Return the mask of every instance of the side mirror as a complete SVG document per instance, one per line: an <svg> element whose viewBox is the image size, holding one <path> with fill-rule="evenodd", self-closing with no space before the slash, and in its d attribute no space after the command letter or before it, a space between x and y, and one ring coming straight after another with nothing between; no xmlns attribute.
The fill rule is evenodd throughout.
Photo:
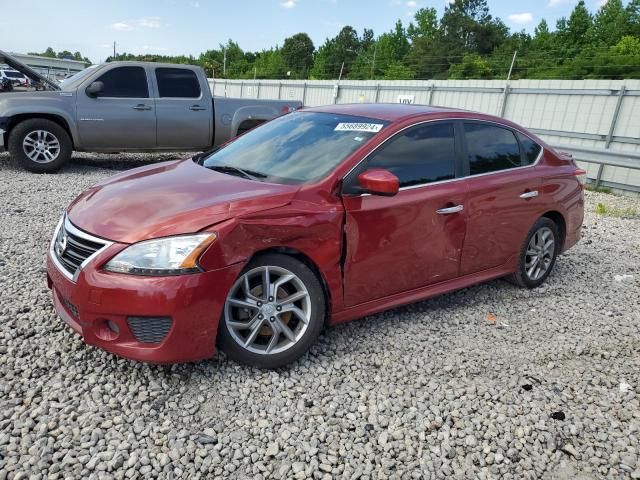
<svg viewBox="0 0 640 480"><path fill-rule="evenodd" d="M103 92L104 88L104 83L100 81L94 81L87 87L86 87L85 91L87 95L94 98L97 97Z"/></svg>
<svg viewBox="0 0 640 480"><path fill-rule="evenodd" d="M389 196L393 196L397 194L399 190L399 178L387 170L381 169L369 169L358 176L358 183L361 189L365 192L374 195Z"/></svg>

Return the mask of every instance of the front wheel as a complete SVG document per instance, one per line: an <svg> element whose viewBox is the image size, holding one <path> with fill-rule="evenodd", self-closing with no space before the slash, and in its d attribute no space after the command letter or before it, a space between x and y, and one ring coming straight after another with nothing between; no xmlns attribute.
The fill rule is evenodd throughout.
<svg viewBox="0 0 640 480"><path fill-rule="evenodd" d="M263 368L277 368L293 362L307 352L318 336L324 324L325 314L325 296L320 280L307 265L290 256L278 254L269 254L256 258L245 268L228 293L219 327L218 340L220 348L232 359L238 362Z"/></svg>
<svg viewBox="0 0 640 480"><path fill-rule="evenodd" d="M556 223L546 217L541 217L533 226L527 236L520 253L517 272L506 278L511 282L525 288L535 288L542 284L550 274L555 264L560 245L560 240L559 231Z"/></svg>
<svg viewBox="0 0 640 480"><path fill-rule="evenodd" d="M50 173L58 170L71 158L72 150L72 142L66 130L56 123L48 119L34 118L19 123L11 132L8 142L8 148L13 158L22 166L29 171L37 173Z"/></svg>

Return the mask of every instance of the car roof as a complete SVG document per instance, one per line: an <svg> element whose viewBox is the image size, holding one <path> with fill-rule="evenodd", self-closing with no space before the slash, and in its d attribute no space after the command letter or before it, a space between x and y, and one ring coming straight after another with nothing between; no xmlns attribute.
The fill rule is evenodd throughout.
<svg viewBox="0 0 640 480"><path fill-rule="evenodd" d="M466 116L475 113L467 110L435 106L418 105L414 104L386 103L361 103L356 104L349 104L331 105L308 108L304 111L313 112L317 112L332 113L366 117L389 121L393 122L407 118L432 114L445 113L449 114L454 113L460 113Z"/></svg>

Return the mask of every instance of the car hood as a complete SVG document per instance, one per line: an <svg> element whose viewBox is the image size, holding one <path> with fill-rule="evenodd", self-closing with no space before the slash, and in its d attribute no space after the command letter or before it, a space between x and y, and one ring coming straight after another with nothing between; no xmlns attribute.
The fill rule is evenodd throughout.
<svg viewBox="0 0 640 480"><path fill-rule="evenodd" d="M79 228L97 236L120 243L132 243L153 238L196 232L233 217L245 215L289 204L299 187L266 183L248 180L208 170L189 159L162 163L126 171L92 187L77 197L70 206L67 213L71 222Z"/></svg>
<svg viewBox="0 0 640 480"><path fill-rule="evenodd" d="M11 55L0 50L0 63L4 63L23 74L32 80L37 80L43 83L51 90L60 90L60 86L40 74L31 68L21 62Z"/></svg>

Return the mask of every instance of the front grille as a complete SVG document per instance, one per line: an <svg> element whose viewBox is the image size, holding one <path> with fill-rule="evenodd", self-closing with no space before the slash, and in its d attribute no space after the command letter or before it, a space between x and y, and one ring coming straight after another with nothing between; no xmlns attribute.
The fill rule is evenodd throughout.
<svg viewBox="0 0 640 480"><path fill-rule="evenodd" d="M137 341L143 343L159 343L164 339L170 330L172 325L172 319L168 317L128 317L127 320L128 325Z"/></svg>
<svg viewBox="0 0 640 480"><path fill-rule="evenodd" d="M52 247L52 253L61 265L72 278L76 275L84 261L106 246L108 243L81 231L72 225L66 217L61 224Z"/></svg>

